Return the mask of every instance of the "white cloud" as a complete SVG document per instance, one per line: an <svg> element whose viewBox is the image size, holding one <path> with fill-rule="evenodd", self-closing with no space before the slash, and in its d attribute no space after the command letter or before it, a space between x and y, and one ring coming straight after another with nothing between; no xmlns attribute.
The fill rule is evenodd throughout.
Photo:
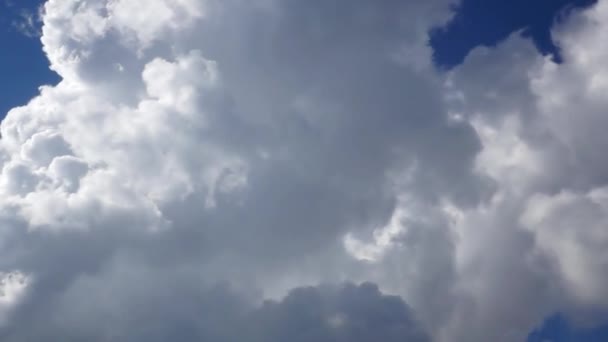
<svg viewBox="0 0 608 342"><path fill-rule="evenodd" d="M0 326L5 326L9 317L10 310L16 305L17 305L27 290L28 284L30 280L27 276L19 272L0 273Z"/></svg>
<svg viewBox="0 0 608 342"><path fill-rule="evenodd" d="M602 304L604 276L605 164L601 159L605 74L601 35L607 5L601 5L564 24L557 33L567 62L559 66L537 55L530 43L515 37L496 49L479 49L449 76L436 73L431 64L426 31L448 19L450 0L381 2L333 0L202 1L49 0L46 5L42 42L52 67L64 78L57 86L42 88L40 95L22 107L13 109L2 123L0 197L0 269L32 276L22 297L13 300L2 333L10 342L45 337L103 340L206 338L214 342L243 331L263 342L294 336L302 340L396 340L411 336L427 341L426 329L436 341L519 340L549 312ZM411 304L412 314L399 297L383 296L374 285L302 288L310 284L372 281ZM256 325L237 321L245 313ZM227 329L236 320L243 329Z"/></svg>
<svg viewBox="0 0 608 342"><path fill-rule="evenodd" d="M458 201L473 201L479 190L450 188L446 172L453 172L473 186L477 179L468 171L479 146L470 126L447 124L440 99L441 80L419 56L429 55L425 30L447 18L449 1L376 3L271 1L256 4L240 1L50 1L46 2L42 42L52 67L64 78L57 86L41 88L41 94L26 105L12 110L2 124L3 173L0 224L8 227L3 240L3 266L36 276L27 294L15 308L6 335L11 341L40 336L76 336L101 339L125 335L121 322L104 318L104 312L120 318L138 305L138 301L168 300L154 320L166 320L191 298L203 295L217 284L234 284L240 293L264 292L254 298L279 297L301 284L348 281L356 263L340 244L349 231L364 235L390 216L398 192L389 176L415 163L435 189L448 184L446 196ZM359 338L372 341L380 334L395 339L419 333L416 324L367 332ZM446 170L437 171L444 160L429 155L450 153L427 137L442 133L456 147ZM132 317L134 339L146 312L135 310ZM177 320L160 327L162 337L177 334ZM411 186L412 192L432 199L437 190ZM211 326L191 324L202 331L192 336L213 336ZM417 58L394 58L410 46ZM181 300L175 296L180 282L189 289ZM94 293L89 306L80 306L82 295ZM44 315L56 311L61 313L49 322ZM24 331L25 316L32 330ZM213 312L201 312L202 317L213 317Z"/></svg>
<svg viewBox="0 0 608 342"><path fill-rule="evenodd" d="M531 198L522 217L522 222L524 226L535 234L536 242L540 252L548 254L556 263L557 273L564 279L564 284L577 299L590 306L605 306L606 291L604 285L608 276L608 256L605 251L608 244L608 235L605 230L607 198L606 188L597 188L586 194L578 194L565 192L553 196L539 195Z"/></svg>
<svg viewBox="0 0 608 342"><path fill-rule="evenodd" d="M463 335L462 340L487 340L489 335L509 341L525 338L526 333L545 316L557 311L573 315L605 309L605 258L604 253L605 227L604 202L606 165L601 154L605 143L603 132L605 100L599 93L605 73L604 50L600 35L606 24L607 5L601 2L590 10L577 14L556 29L555 35L563 51L565 62L559 65L534 54L531 44L515 36L496 49L479 49L449 77L447 99L455 111L474 125L483 145L476 161L476 170L494 181L496 190L491 199L473 210L459 210L454 228L458 237L456 249L458 281L470 298L471 306L457 306L457 315L469 317L466 321L454 321L448 332L463 330L463 326L475 332Z"/></svg>

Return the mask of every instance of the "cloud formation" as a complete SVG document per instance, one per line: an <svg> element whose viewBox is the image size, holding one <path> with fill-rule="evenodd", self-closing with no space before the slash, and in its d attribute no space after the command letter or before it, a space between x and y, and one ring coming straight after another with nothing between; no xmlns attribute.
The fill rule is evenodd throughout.
<svg viewBox="0 0 608 342"><path fill-rule="evenodd" d="M469 263L463 263L468 269L463 278L469 286L477 284L472 296L483 315L493 324L526 327L527 322L538 320L552 311L562 311L591 322L604 316L597 313L605 312L604 289L606 267L604 253L599 250L605 250L605 167L601 153L605 142L602 134L604 99L598 94L605 85L600 80L605 78L604 50L598 36L606 25L607 4L601 2L590 10L578 13L558 27L554 34L563 51L565 62L559 65L547 59L536 56L530 43L514 37L497 49L478 49L462 68L450 75L448 99L459 116L473 124L484 146L477 157L476 169L494 180L498 187L491 200L473 211L457 212L461 241L460 253Z"/></svg>
<svg viewBox="0 0 608 342"><path fill-rule="evenodd" d="M559 66L537 54L530 42L514 37L496 49L479 49L447 76L433 69L427 31L448 21L451 1L278 0L254 1L174 0L49 0L45 6L42 42L52 68L63 77L59 85L42 87L39 95L24 106L11 110L1 124L0 157L0 267L4 296L0 304L0 335L5 340L117 340L302 341L517 341L549 312L604 309L606 266L604 258L605 182L601 155L605 80L600 40L608 7L604 3L572 18L555 32L567 62Z"/></svg>

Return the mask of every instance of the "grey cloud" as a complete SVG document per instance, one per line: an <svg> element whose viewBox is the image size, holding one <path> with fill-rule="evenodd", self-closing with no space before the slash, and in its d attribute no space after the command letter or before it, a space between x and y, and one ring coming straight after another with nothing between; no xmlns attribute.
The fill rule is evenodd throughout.
<svg viewBox="0 0 608 342"><path fill-rule="evenodd" d="M166 273L164 278L160 278L144 266L119 260L94 274L83 276L71 284L69 288L51 297L54 303L51 310L18 313L28 320L28 329L4 329L2 336L7 341L39 340L43 338L56 338L68 341L88 340L97 341L123 340L128 341L164 341L168 339L184 341L195 340L224 341L341 341L371 342L376 340L421 342L430 340L429 336L420 326L408 307L399 297L383 295L374 284L306 287L292 289L284 299L255 304L233 292L224 285L198 287L199 279L193 278L189 271L175 270ZM143 296L141 291L142 285L147 290ZM29 298L38 301L44 298Z"/></svg>
<svg viewBox="0 0 608 342"><path fill-rule="evenodd" d="M348 284L340 288L330 287L314 287L294 289L280 303L268 302L251 314L251 319L248 323L252 328L252 341L286 340L297 341L355 341L359 342L370 341L430 341L428 335L420 329L408 307L399 297L382 295L375 284L367 283L359 286Z"/></svg>

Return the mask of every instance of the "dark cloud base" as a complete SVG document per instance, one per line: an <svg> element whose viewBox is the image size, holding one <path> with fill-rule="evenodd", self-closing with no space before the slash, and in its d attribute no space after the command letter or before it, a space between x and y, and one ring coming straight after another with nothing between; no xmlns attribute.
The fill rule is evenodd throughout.
<svg viewBox="0 0 608 342"><path fill-rule="evenodd" d="M232 341L267 342L378 342L429 342L430 338L417 322L410 309L400 297L383 295L375 284L365 283L360 285L346 284L341 286L327 285L315 287L303 287L294 289L282 300L265 302L256 308L249 305L245 299L228 290L225 285L216 286L203 291L191 292L195 289L182 288L180 292L168 292L152 284L145 285L147 293L154 292L155 296L138 296L136 291L129 293L111 292L112 297L130 296L130 302L128 306L96 303L86 296L100 296L99 291L72 297L79 300L79 311L68 313L64 311L47 312L48 316L32 313L22 319L24 326L4 330L0 337L3 341L12 342L52 340L57 341L128 341L132 342L191 341L225 342Z"/></svg>

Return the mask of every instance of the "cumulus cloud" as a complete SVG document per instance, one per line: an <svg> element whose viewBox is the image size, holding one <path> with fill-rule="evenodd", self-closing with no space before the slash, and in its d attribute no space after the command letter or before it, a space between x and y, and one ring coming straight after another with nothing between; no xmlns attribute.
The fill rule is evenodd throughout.
<svg viewBox="0 0 608 342"><path fill-rule="evenodd" d="M283 339L293 333L306 341L309 333L326 340L428 339L399 297L382 297L374 286L289 291L302 285L365 279L356 275L358 262L343 247L343 238L350 232L362 238L391 218L398 195L406 189L430 203L444 196L469 206L480 196L477 177L469 172L479 145L471 125L446 122L439 91L441 83L427 58L426 30L448 18L448 0L424 3L393 1L381 5L362 1L316 1L305 5L296 1L270 1L253 4L241 1L51 1L45 4L42 42L52 68L63 77L59 85L41 88L41 94L25 106L13 109L2 122L2 182L3 268L32 275L18 304L13 307L4 335L7 340L38 339L42 336L72 339L150 338L146 322L170 320L157 329L163 340L195 335L221 341L229 331L217 332L210 322L223 317L210 308L226 305L242 296L254 299L286 297L285 302L311 296L318 304L286 308L293 318L276 317L277 322L260 322L259 340ZM237 306L281 317L283 303ZM425 185L401 181L399 174L411 172L425 176ZM471 187L452 186L451 178L456 176ZM158 300L158 304L145 310L140 303ZM439 133L451 142L437 142L433 137ZM291 322L311 313L309 321ZM197 320L185 328L179 328L189 320ZM304 331L290 331L305 323Z"/></svg>
<svg viewBox="0 0 608 342"><path fill-rule="evenodd" d="M603 254L605 235L604 197L605 187L605 166L601 154L604 142L603 99L598 94L604 74L603 48L598 35L606 25L606 4L601 2L590 10L575 15L557 28L554 34L564 53L565 63L558 64L534 54L530 43L515 36L498 49L477 49L463 66L449 75L447 99L455 116L472 124L482 142L481 152L477 155L476 169L491 178L498 188L490 200L474 210L457 211L456 231L460 237L457 258L463 285L473 302L471 310L482 324L476 328L478 341L491 332L504 332L503 336L524 336L530 324L555 310L575 314L604 311L605 258Z"/></svg>
<svg viewBox="0 0 608 342"><path fill-rule="evenodd" d="M277 0L255 1L169 0L49 0L45 5L42 42L52 68L63 77L59 85L42 87L39 95L24 106L11 110L2 122L0 146L0 265L8 295L0 307L0 335L7 340L141 340L366 341L519 341L546 313L603 305L605 193L604 166L600 157L603 97L601 33L606 4L574 17L555 32L567 62L561 65L537 55L530 42L515 37L496 49L479 49L447 76L433 69L427 31L449 19L451 1Z"/></svg>

